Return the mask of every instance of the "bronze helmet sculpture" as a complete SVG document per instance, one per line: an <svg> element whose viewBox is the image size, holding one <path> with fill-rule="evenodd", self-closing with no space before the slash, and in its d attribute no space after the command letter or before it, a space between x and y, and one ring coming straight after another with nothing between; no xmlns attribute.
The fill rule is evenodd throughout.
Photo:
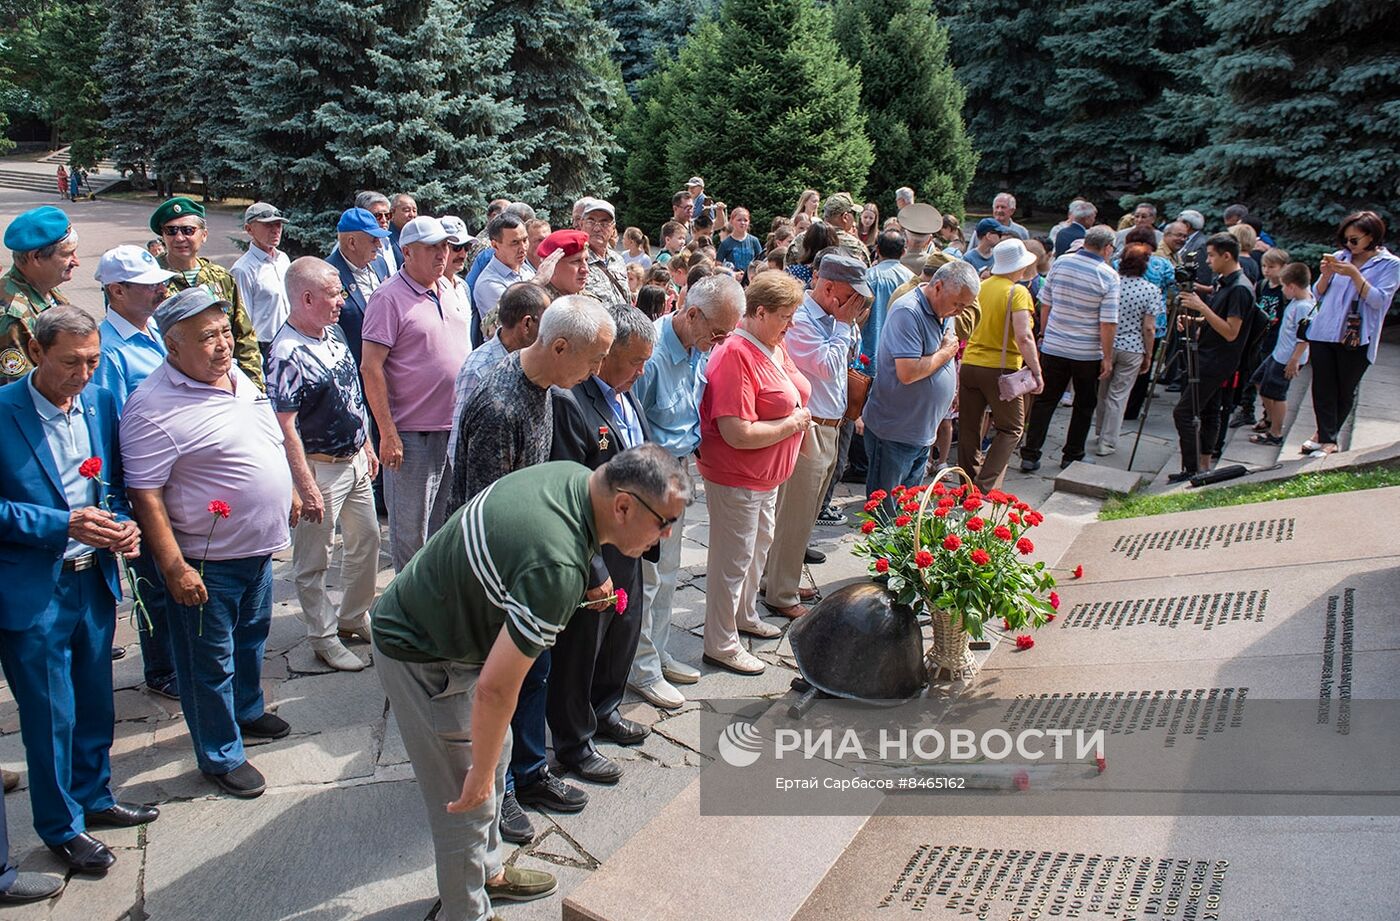
<svg viewBox="0 0 1400 921"><path fill-rule="evenodd" d="M918 695L928 682L921 629L912 609L893 606L891 597L878 583L859 582L832 592L789 629L790 644L802 677L813 687L831 696L864 700L905 700Z"/></svg>

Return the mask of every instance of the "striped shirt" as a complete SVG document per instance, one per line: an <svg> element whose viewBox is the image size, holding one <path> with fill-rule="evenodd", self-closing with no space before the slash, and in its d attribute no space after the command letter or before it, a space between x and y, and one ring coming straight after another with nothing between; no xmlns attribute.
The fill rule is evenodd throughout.
<svg viewBox="0 0 1400 921"><path fill-rule="evenodd" d="M552 646L583 599L586 586L592 581L591 560L600 551L589 490L590 470L577 463L561 461L544 463L511 473L492 483L451 516L395 578L371 610L372 632L377 649L393 659L414 662L449 661L472 666L482 666L503 629L520 651L533 658Z"/></svg>
<svg viewBox="0 0 1400 921"><path fill-rule="evenodd" d="M1117 324L1120 277L1099 255L1081 251L1055 259L1040 295L1041 304L1049 311L1041 348L1042 353L1072 360L1101 360L1103 356L1100 335L1100 324Z"/></svg>

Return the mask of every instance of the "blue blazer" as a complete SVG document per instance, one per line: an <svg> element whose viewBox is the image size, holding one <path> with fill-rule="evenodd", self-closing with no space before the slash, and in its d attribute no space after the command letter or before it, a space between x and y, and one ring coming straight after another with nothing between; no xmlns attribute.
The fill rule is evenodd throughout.
<svg viewBox="0 0 1400 921"><path fill-rule="evenodd" d="M337 247L326 257L326 261L337 269L346 298L338 323L344 333L357 366L361 363L362 338L362 327L367 306L367 302L355 283L351 268ZM388 267L382 256L376 256L369 266L382 283L388 275Z"/></svg>
<svg viewBox="0 0 1400 921"><path fill-rule="evenodd" d="M0 630L24 630L32 627L55 593L67 544L70 510L59 473L25 379L0 388L0 469L6 473L0 477L0 586ZM90 384L81 394L89 424L92 454L103 461L101 478L109 485L99 488L99 506L104 502L119 519L130 520L130 510L125 495L117 436L118 413L114 396L103 388ZM98 550L98 564L115 599L122 596L121 578L114 554Z"/></svg>

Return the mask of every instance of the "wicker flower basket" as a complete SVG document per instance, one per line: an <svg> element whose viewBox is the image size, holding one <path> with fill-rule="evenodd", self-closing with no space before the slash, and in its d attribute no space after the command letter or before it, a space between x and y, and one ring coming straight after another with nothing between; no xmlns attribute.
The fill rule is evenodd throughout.
<svg viewBox="0 0 1400 921"><path fill-rule="evenodd" d="M971 653L969 635L962 627L958 614L927 606L930 615L933 635L932 649L926 655L934 680L971 680L980 668ZM972 479L961 467L950 466L939 472L927 489L923 492L914 529L915 551L922 549L920 544L927 507L934 494L932 487L948 476L955 475L971 487Z"/></svg>

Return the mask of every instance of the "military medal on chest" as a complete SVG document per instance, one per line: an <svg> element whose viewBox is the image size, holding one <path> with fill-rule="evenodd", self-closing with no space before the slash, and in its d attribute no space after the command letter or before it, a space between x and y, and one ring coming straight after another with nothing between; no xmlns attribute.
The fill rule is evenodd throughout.
<svg viewBox="0 0 1400 921"><path fill-rule="evenodd" d="M609 444L609 427L605 425L598 426L598 450L603 451L608 450Z"/></svg>

